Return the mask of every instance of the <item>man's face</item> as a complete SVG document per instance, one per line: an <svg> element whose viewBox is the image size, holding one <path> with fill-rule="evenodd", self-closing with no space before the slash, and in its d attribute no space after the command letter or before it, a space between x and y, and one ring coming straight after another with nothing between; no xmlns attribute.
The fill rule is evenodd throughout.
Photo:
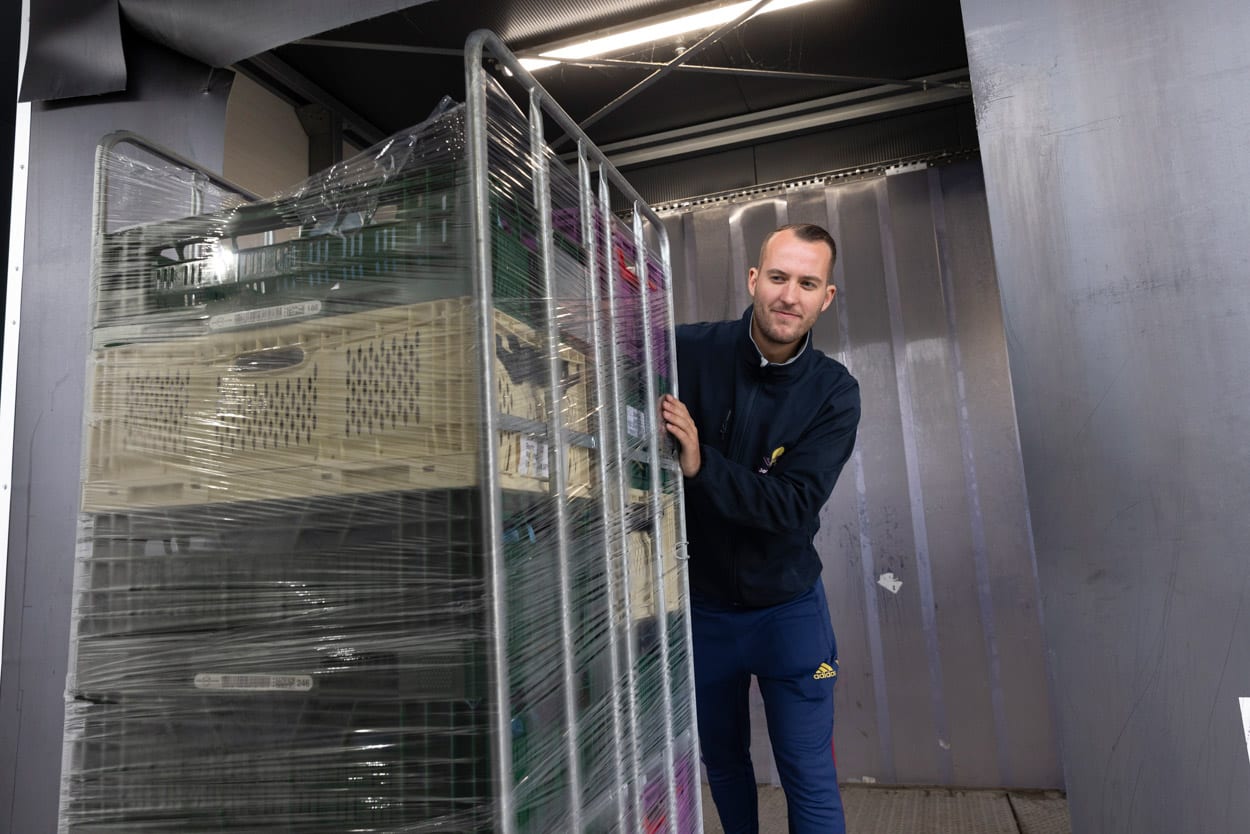
<svg viewBox="0 0 1250 834"><path fill-rule="evenodd" d="M820 241L810 242L799 239L790 229L774 234L765 247L759 267L750 269L748 275L748 289L754 301L752 334L760 350L770 362L783 362L792 357L821 312L828 308L837 289L828 281L832 264L832 254L828 246Z"/></svg>

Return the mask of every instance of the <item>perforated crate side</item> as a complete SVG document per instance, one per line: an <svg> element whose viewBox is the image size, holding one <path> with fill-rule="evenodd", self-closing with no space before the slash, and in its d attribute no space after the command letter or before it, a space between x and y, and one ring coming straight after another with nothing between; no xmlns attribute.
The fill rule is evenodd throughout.
<svg viewBox="0 0 1250 834"><path fill-rule="evenodd" d="M96 351L93 370L94 410L88 430L88 469L84 487L84 508L90 510L367 492L389 489L469 486L478 482L479 404L475 312L469 299L447 299L169 342L129 345ZM540 333L497 310L495 372L500 413L541 425L548 417L546 356ZM567 345L560 348L565 381L559 406L570 429L584 432L589 428L588 379L585 356ZM538 466L528 466L523 451L543 441L509 430L500 433L502 485L513 490L546 491L546 476ZM569 449L569 479L574 491L589 489L591 450L575 445Z"/></svg>

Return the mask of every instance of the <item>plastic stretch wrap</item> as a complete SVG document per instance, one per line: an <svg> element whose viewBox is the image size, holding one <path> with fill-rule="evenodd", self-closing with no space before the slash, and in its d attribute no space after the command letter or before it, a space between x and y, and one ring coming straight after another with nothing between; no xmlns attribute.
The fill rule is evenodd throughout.
<svg viewBox="0 0 1250 834"><path fill-rule="evenodd" d="M97 258L60 827L62 832L421 832L695 831L698 783L675 460L655 425L654 401L670 384L668 277L660 255L637 246L635 230L582 198L589 185L533 139L528 118L494 86L484 115L449 103L427 121L276 197L252 203L129 140L104 144L99 161ZM483 357L473 243L474 196L465 149L475 119L488 132L493 354ZM497 468L486 471L486 444L495 444ZM493 437L483 432L487 408L494 410Z"/></svg>

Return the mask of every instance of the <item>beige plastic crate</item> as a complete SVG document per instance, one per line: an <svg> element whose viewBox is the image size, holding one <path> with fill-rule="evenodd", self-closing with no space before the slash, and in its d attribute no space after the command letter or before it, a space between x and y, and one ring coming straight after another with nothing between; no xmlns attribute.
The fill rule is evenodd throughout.
<svg viewBox="0 0 1250 834"><path fill-rule="evenodd" d="M626 541L630 567L630 615L635 621L654 617L657 608L655 568L652 550L652 534L648 531L629 532ZM665 610L675 612L681 609L679 570L684 570L684 564L676 559L677 543L677 516L676 495L664 494L661 498L661 552L663 568ZM645 512L648 493L640 490L630 490L630 499L634 509Z"/></svg>
<svg viewBox="0 0 1250 834"><path fill-rule="evenodd" d="M476 314L472 299L455 298L178 340L105 349L95 352L83 506L86 511L369 492L398 489L464 487L478 483L481 409ZM548 367L541 333L497 310L494 365L499 412L543 424L546 420ZM500 473L504 489L547 492L546 447L540 434L501 430L499 438ZM589 416L587 368L583 354L561 345L564 383L559 407L569 428L585 432ZM568 448L570 493L589 490L592 450L574 444Z"/></svg>

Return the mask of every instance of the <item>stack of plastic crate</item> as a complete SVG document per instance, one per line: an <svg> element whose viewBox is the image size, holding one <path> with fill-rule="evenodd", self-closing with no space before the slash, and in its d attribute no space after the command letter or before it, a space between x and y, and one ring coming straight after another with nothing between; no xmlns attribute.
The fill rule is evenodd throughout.
<svg viewBox="0 0 1250 834"><path fill-rule="evenodd" d="M647 403L668 387L667 280L660 257L652 265L657 291L645 298L603 250L626 229L603 211L588 212L576 177L563 169L502 90L490 85L484 112L448 105L426 122L276 197L253 203L200 193L188 211L177 191L197 179L156 151L110 144L102 155L95 294L61 811L62 832L623 831L697 831L697 775L676 478ZM486 291L475 277L474 230L480 208L492 266ZM468 164L475 125L486 131L489 167ZM546 201L538 198L537 157L551 168ZM484 206L473 177L486 178Z"/></svg>

